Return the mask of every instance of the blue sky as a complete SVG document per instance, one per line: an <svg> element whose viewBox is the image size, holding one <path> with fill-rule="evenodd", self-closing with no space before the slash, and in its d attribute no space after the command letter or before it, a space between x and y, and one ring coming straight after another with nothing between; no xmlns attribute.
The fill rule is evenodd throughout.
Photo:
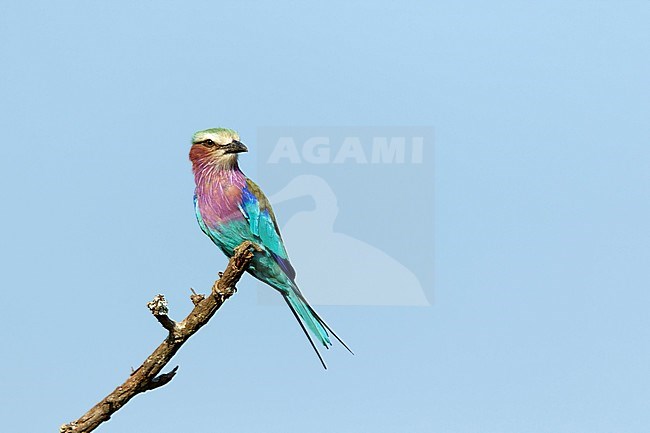
<svg viewBox="0 0 650 433"><path fill-rule="evenodd" d="M433 183L408 185L435 199L412 204L422 207L422 220L403 222L414 237L420 223L434 229L434 297L431 307L320 306L319 311L358 353L352 358L339 345L325 354L331 369L323 372L288 310L258 304L254 279L245 276L235 297L178 353L179 374L167 387L136 397L98 432L397 432L645 432L650 422L650 319L647 263L650 259L650 56L650 4L644 1L458 2L338 2L308 6L298 2L218 4L211 2L22 2L0 5L1 102L0 191L2 197L0 259L3 352L0 358L0 418L5 431L50 431L79 416L126 378L165 336L144 305L157 293L166 293L174 319L190 311L189 287L206 290L226 261L196 226L191 201L193 184L186 152L193 131L218 125L236 128L251 149L241 167L256 176L255 137L262 126L429 126L435 130L435 174Z"/></svg>

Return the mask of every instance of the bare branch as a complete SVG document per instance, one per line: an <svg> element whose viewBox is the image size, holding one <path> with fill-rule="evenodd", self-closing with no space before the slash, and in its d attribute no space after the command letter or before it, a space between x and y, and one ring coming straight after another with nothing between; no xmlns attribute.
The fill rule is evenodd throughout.
<svg viewBox="0 0 650 433"><path fill-rule="evenodd" d="M167 302L163 295L157 295L147 306L165 329L169 331L169 335L137 369L131 373L129 378L77 420L60 426L60 433L84 433L93 431L97 426L106 421L132 398L141 393L161 387L170 382L178 370L178 366L168 373L160 374L162 370L186 341L208 322L225 301L236 292L235 286L247 268L253 256L252 249L258 249L255 245L247 241L243 243L236 249L225 270L213 285L210 294L206 296L193 293L191 299L195 306L184 320L177 323L168 317Z"/></svg>

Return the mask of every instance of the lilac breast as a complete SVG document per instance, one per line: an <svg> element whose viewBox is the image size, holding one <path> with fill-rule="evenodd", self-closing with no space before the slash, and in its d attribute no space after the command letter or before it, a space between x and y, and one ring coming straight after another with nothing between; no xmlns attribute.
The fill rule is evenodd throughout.
<svg viewBox="0 0 650 433"><path fill-rule="evenodd" d="M205 224L209 227L215 228L224 223L230 221L244 218L240 210L240 206L242 198L242 192L246 183L246 179L242 172L238 169L226 170L209 170L197 173L195 177L196 183L196 191L198 207Z"/></svg>

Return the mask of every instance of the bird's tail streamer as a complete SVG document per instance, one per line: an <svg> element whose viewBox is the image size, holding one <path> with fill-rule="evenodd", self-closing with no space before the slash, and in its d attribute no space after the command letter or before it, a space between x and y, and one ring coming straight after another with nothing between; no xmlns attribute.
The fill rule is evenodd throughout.
<svg viewBox="0 0 650 433"><path fill-rule="evenodd" d="M332 344L329 335L330 333L351 353L352 351L341 338L337 336L334 332L314 310L306 300L298 288L294 286L294 289L284 293L284 298L300 325L303 331L309 340L311 345L318 357L324 368L328 369L314 342L309 334L308 329L312 333L323 346L328 349Z"/></svg>

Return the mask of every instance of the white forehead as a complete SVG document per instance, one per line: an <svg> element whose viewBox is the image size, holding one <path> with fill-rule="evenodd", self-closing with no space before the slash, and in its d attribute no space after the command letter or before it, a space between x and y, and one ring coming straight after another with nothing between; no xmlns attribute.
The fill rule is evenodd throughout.
<svg viewBox="0 0 650 433"><path fill-rule="evenodd" d="M219 131L205 131L198 133L195 137L196 142L205 140L210 139L214 141L215 143L223 145L231 143L234 140L239 140L239 136L233 131L226 131L223 130Z"/></svg>

